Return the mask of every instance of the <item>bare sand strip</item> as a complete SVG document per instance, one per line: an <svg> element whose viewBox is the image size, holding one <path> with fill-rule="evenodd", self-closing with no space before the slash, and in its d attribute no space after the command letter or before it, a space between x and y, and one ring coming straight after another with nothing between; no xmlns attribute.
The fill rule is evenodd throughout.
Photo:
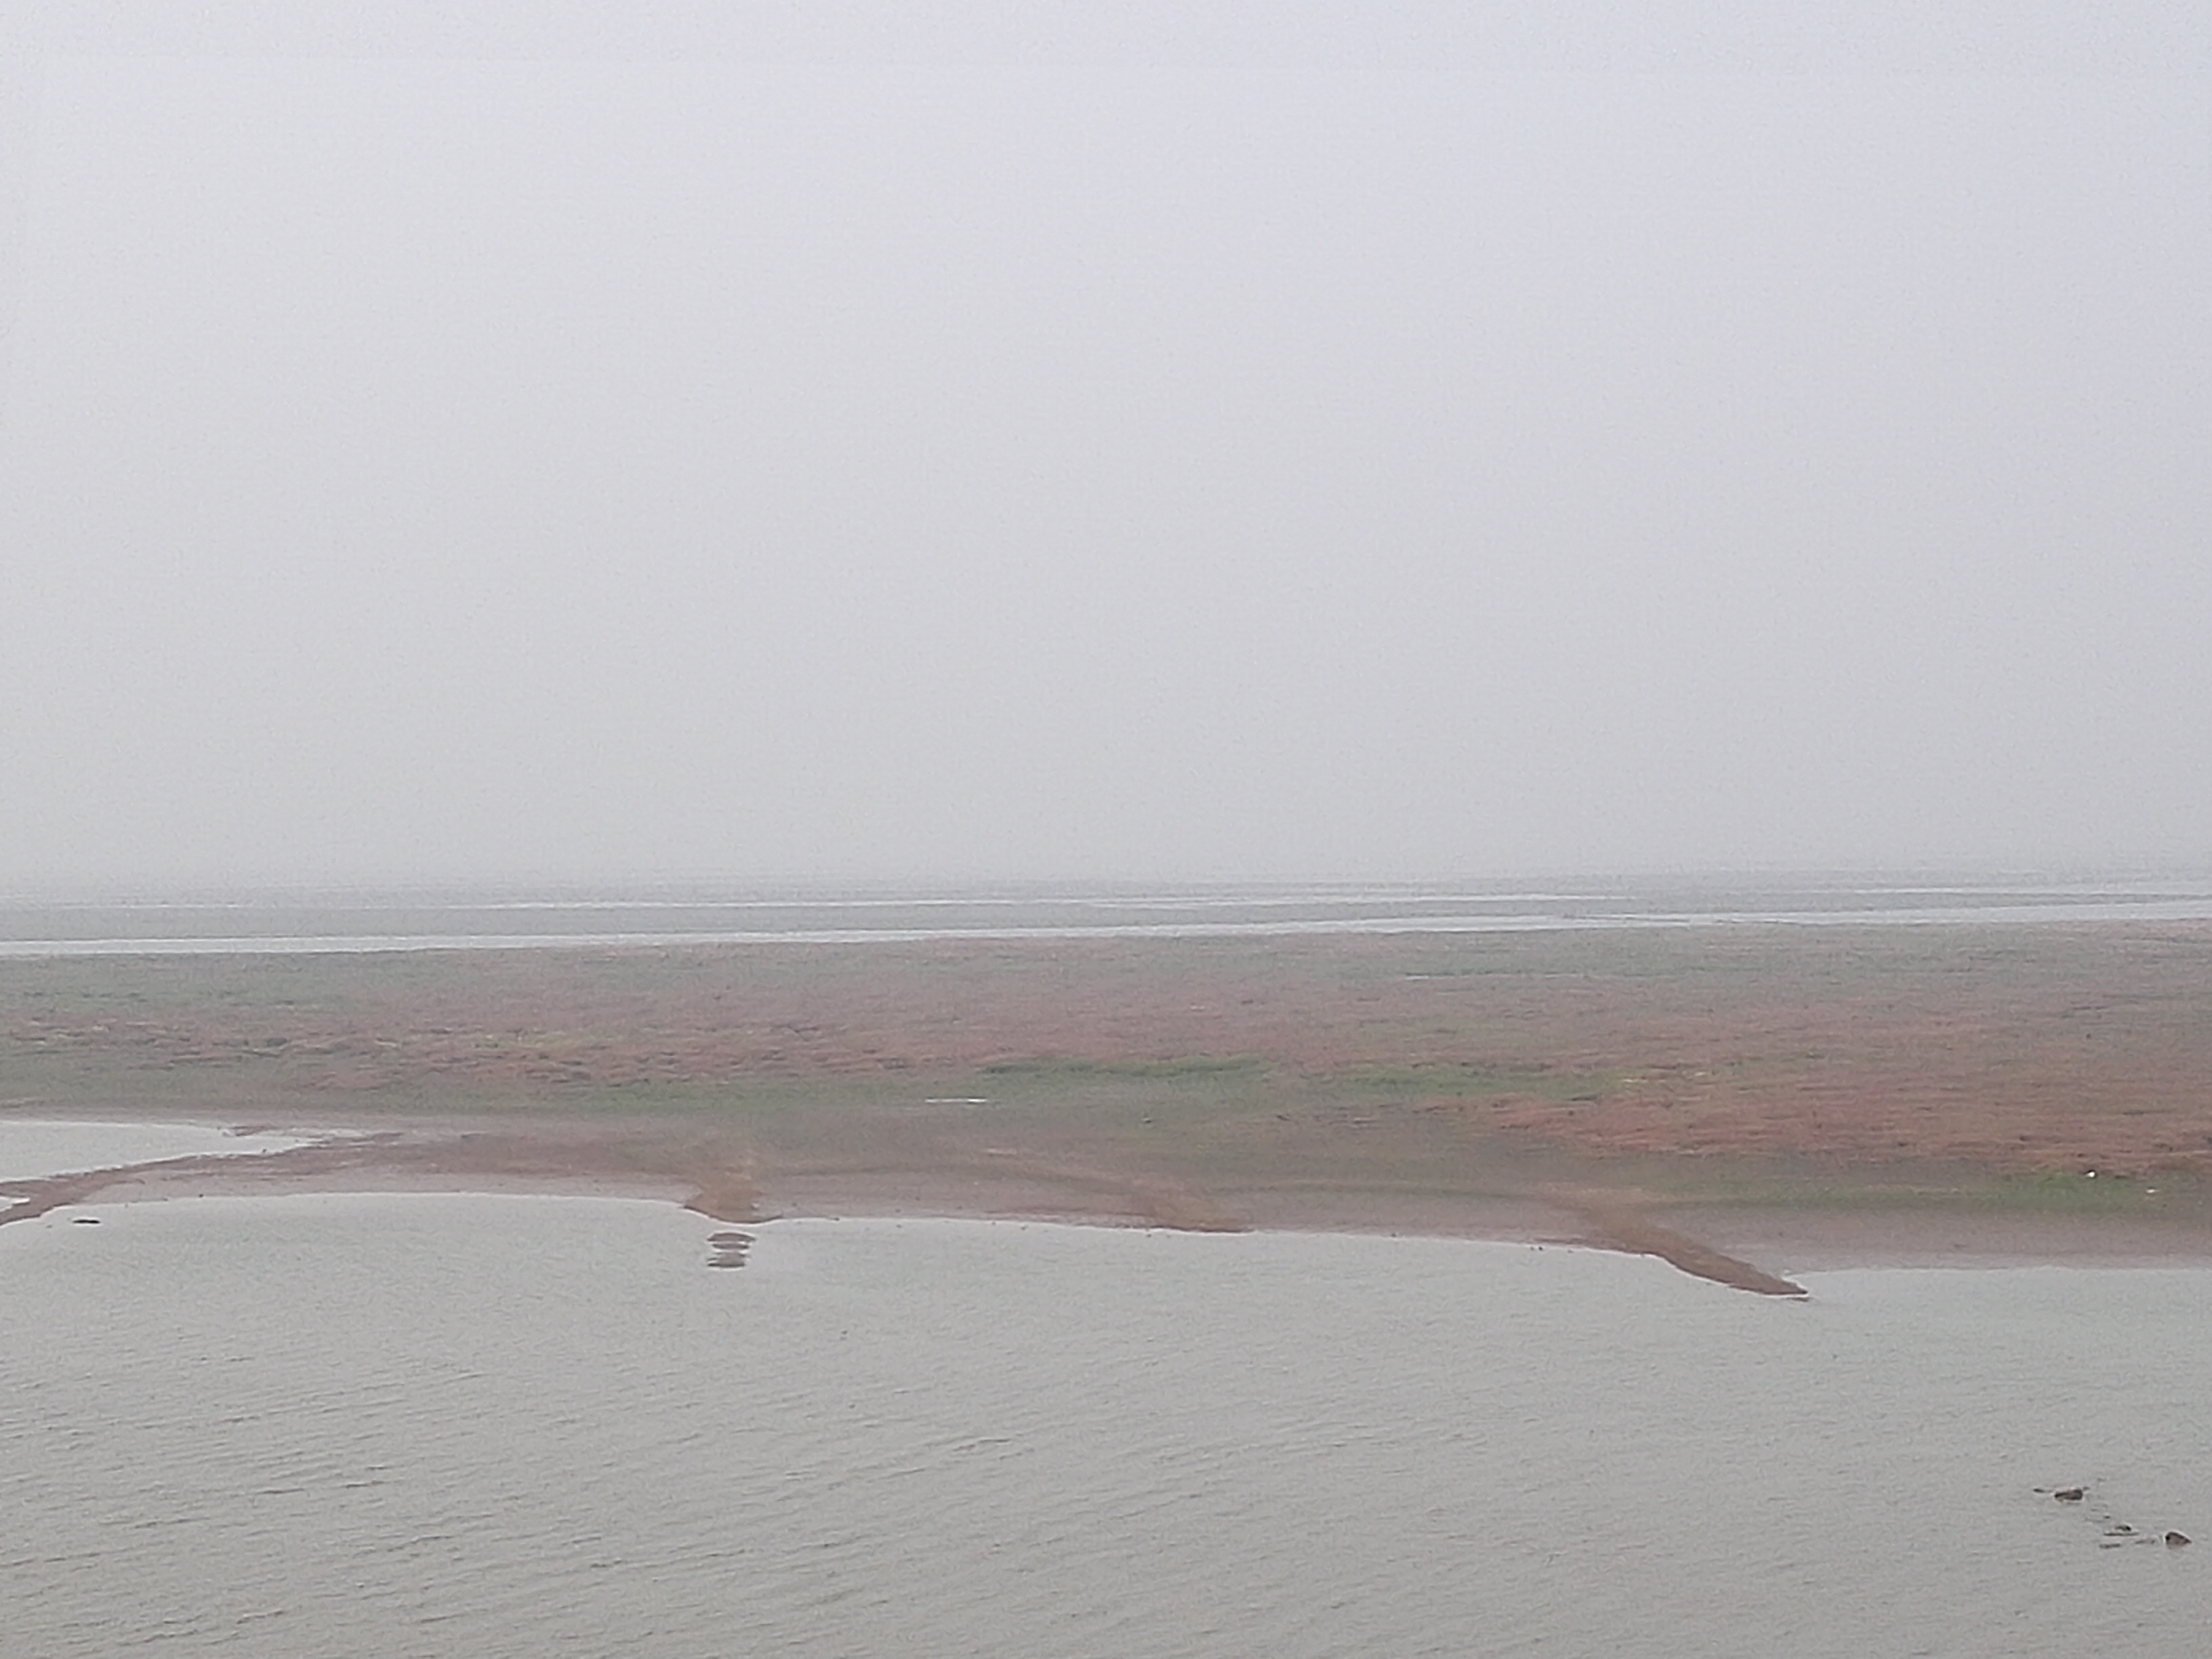
<svg viewBox="0 0 2212 1659"><path fill-rule="evenodd" d="M470 1191L580 1192L678 1200L692 1193L691 1206L713 1216L747 1207L744 1188L729 1170L703 1167L691 1178L624 1158L618 1146L524 1134L459 1133L444 1137L389 1131L256 1154L193 1155L0 1182L0 1196L13 1201L0 1215L0 1224L25 1220L66 1206L101 1199L119 1201L202 1195L239 1195L324 1191L397 1192L431 1190Z"/></svg>
<svg viewBox="0 0 2212 1659"><path fill-rule="evenodd" d="M721 1222L757 1222L790 1213L902 1214L1061 1219L1095 1224L1153 1226L1190 1231L1247 1231L1248 1221L1182 1183L1038 1159L1013 1158L963 1168L842 1169L830 1173L794 1171L767 1196L752 1159L719 1143L672 1144L617 1133L578 1134L562 1127L548 1130L386 1131L258 1154L191 1155L0 1182L0 1225L99 1198L119 1202L175 1197L328 1191L386 1192L425 1191L574 1193L663 1200Z"/></svg>
<svg viewBox="0 0 2212 1659"><path fill-rule="evenodd" d="M1633 1189L1551 1184L1487 1199L1408 1199L1386 1192L1329 1188L1238 1193L1233 1201L1170 1180L1048 1158L1011 1156L923 1167L911 1163L764 1170L728 1139L549 1120L487 1128L423 1126L335 1137L270 1153L187 1156L0 1183L0 1225L91 1201L337 1191L584 1194L674 1202L715 1220L746 1224L794 1215L958 1216L1212 1231L1269 1230L1407 1233L1554 1243L1652 1255L1692 1276L1764 1296L1803 1297L1805 1287L1658 1219L1669 1207ZM1967 1261L2201 1261L2212 1253L2212 1240L2191 1231L2128 1235L2124 1258L2100 1234L2021 1218L1943 1213L1913 1218L1778 1208L1764 1212L1753 1248L1796 1261L1844 1265L1879 1239L1887 1265L1935 1265ZM1692 1224L1726 1234L1726 1218L1705 1213Z"/></svg>

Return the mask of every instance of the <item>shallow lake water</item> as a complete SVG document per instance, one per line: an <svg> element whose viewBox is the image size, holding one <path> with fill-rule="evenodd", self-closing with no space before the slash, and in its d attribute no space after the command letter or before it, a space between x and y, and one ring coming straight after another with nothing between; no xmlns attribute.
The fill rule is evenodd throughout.
<svg viewBox="0 0 2212 1659"><path fill-rule="evenodd" d="M757 1225L745 1267L713 1268L712 1223L670 1207L605 1199L322 1196L181 1200L63 1211L0 1230L1 1560L12 1592L0 1650L33 1655L645 1656L1613 1655L2197 1655L2212 1603L2212 1274L2200 1268L1815 1273L1802 1304L1730 1292L1643 1259L1474 1242L1279 1234L1212 1237L979 1221L791 1221ZM2172 1527L2205 1539L2186 1548L2129 1541ZM2078 1506L2035 1491L2087 1482Z"/></svg>
<svg viewBox="0 0 2212 1659"><path fill-rule="evenodd" d="M0 1120L0 1181L12 1181L188 1156L251 1155L305 1144L301 1137L270 1132L240 1133L215 1125L185 1123Z"/></svg>

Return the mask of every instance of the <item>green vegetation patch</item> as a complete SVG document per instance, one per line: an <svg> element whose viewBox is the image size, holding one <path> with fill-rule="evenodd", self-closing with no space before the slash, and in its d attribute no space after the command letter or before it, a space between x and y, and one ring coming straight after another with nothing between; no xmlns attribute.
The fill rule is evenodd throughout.
<svg viewBox="0 0 2212 1659"><path fill-rule="evenodd" d="M1133 1079L1149 1081L1198 1080L1259 1076L1266 1070L1266 1062L1253 1055L1194 1055L1170 1058L1109 1060L1055 1056L1025 1057L988 1062L978 1069L979 1076L1027 1080Z"/></svg>
<svg viewBox="0 0 2212 1659"><path fill-rule="evenodd" d="M1624 1074L1610 1071L1588 1071L1506 1066L1493 1063L1443 1061L1345 1068L1324 1074L1326 1082L1343 1089L1395 1096L1529 1096L1554 1100L1595 1100L1620 1085Z"/></svg>
<svg viewBox="0 0 2212 1659"><path fill-rule="evenodd" d="M2206 1194L2202 1183L2188 1175L2132 1176L2059 1172L1978 1176L1962 1170L1955 1178L1884 1180L1869 1175L1831 1176L1703 1170L1693 1164L1638 1170L1639 1186L1665 1194L1669 1202L1709 1207L1790 1207L1841 1210L2142 1217L2192 1214L2201 1208Z"/></svg>

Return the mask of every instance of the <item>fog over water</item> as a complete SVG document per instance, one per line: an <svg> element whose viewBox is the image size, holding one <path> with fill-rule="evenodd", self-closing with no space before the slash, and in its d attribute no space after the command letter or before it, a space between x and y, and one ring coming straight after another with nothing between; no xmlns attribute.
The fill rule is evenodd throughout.
<svg viewBox="0 0 2212 1659"><path fill-rule="evenodd" d="M12 6L0 46L0 891L250 883L1382 878L1679 866L2202 866L2211 794L2212 26L2195 6L1297 6L636 8L601 24L538 6L267 8Z"/></svg>

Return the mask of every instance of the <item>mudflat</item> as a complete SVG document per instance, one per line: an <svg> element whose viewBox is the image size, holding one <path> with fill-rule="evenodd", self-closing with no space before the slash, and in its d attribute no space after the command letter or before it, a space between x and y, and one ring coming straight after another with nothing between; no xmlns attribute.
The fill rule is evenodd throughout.
<svg viewBox="0 0 2212 1659"><path fill-rule="evenodd" d="M24 1116L167 1115L353 1133L250 1163L193 1158L15 1186L16 1217L97 1194L234 1190L242 1185L577 1188L663 1194L733 1221L791 1213L1031 1214L1197 1228L1323 1227L1577 1239L1650 1252L1747 1289L1795 1288L1755 1263L2212 1255L2212 924L1762 927L1243 939L993 939L268 956L60 957L0 961L0 1109Z"/></svg>

